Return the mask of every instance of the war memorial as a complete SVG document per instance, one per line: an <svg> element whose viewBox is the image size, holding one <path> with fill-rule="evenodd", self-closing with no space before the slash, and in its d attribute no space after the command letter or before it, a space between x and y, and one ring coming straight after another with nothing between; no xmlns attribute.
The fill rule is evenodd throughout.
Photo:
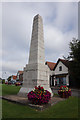
<svg viewBox="0 0 80 120"><path fill-rule="evenodd" d="M39 86L40 85L44 87L44 89L48 90L51 94L52 97L53 95L52 90L51 90L49 82L50 71L47 65L45 65L45 56L44 41L43 23L42 17L38 14L34 17L33 21L32 32L31 41L30 48L29 59L28 63L24 69L23 80L23 85L20 90L18 94L20 96L25 96L27 92L28 93L33 89L34 89L35 86Z"/></svg>

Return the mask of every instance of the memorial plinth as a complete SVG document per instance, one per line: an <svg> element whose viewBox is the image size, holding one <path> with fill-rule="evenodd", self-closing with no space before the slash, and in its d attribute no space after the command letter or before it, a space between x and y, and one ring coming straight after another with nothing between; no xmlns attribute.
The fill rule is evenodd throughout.
<svg viewBox="0 0 80 120"><path fill-rule="evenodd" d="M43 23L42 18L39 14L35 16L33 21L32 34L30 48L29 59L28 63L24 69L23 78L23 85L18 94L18 95L23 96L27 96L28 91L29 92L33 89L35 88L33 87L40 85L44 87L44 89L45 89L51 92L51 95L53 95L52 91L51 91L49 79L50 75L49 76L50 71L47 65L45 65L45 59L44 44L43 26Z"/></svg>

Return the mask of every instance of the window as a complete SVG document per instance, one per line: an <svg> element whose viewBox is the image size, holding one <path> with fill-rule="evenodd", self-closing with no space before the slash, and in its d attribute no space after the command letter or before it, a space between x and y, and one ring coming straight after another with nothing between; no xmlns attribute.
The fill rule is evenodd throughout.
<svg viewBox="0 0 80 120"><path fill-rule="evenodd" d="M57 85L59 85L59 78L56 78L57 82Z"/></svg>
<svg viewBox="0 0 80 120"><path fill-rule="evenodd" d="M59 69L59 71L62 71L62 66L60 66Z"/></svg>
<svg viewBox="0 0 80 120"><path fill-rule="evenodd" d="M66 77L63 77L63 84L66 85Z"/></svg>

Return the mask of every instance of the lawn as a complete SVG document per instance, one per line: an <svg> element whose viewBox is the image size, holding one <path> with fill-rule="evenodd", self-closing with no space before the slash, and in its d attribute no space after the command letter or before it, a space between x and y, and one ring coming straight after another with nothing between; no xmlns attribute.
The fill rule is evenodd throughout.
<svg viewBox="0 0 80 120"><path fill-rule="evenodd" d="M0 118L1 120L2 112L2 100L0 98ZM0 96L2 96L2 84L0 84Z"/></svg>
<svg viewBox="0 0 80 120"><path fill-rule="evenodd" d="M0 84L0 96L2 96L2 84Z"/></svg>
<svg viewBox="0 0 80 120"><path fill-rule="evenodd" d="M2 87L2 95L10 95L11 94L12 95L17 94L19 90L21 87L19 86L11 85L7 85L3 84Z"/></svg>
<svg viewBox="0 0 80 120"><path fill-rule="evenodd" d="M2 117L5 118L78 118L78 99L80 103L80 98L74 97L69 97L71 98L64 100L66 101L62 101L58 103L53 106L49 107L50 108L43 110L45 111L38 111L32 108L31 108L28 106L21 105L9 102L5 100L3 100L2 105ZM18 90L19 92L20 87L12 86L3 85L2 92L3 90L3 95L13 94L17 94Z"/></svg>

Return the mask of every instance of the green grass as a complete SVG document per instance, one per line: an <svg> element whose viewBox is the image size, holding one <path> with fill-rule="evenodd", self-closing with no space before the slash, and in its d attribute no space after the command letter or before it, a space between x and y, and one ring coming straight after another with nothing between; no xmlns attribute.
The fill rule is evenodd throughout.
<svg viewBox="0 0 80 120"><path fill-rule="evenodd" d="M2 110L3 116L3 118L77 118L78 116L78 98L74 97L70 97L70 98L64 101L60 102L55 105L51 107L50 107L47 109L43 111L36 111L36 110L29 107L30 106L25 106L17 104L11 103L12 102L8 102L4 100L3 101L2 105L3 111Z"/></svg>
<svg viewBox="0 0 80 120"><path fill-rule="evenodd" d="M2 84L0 84L0 96L2 96Z"/></svg>
<svg viewBox="0 0 80 120"><path fill-rule="evenodd" d="M21 87L19 86L11 85L7 85L3 84L2 87L2 95L12 95L17 94L19 90Z"/></svg>
<svg viewBox="0 0 80 120"><path fill-rule="evenodd" d="M71 98L64 100L66 101L62 101L58 103L53 106L48 108L43 111L36 111L35 109L31 108L28 106L21 105L9 102L5 100L3 100L2 105L2 111L3 115L2 113L3 118L77 118L78 116L78 99L80 103L80 98L74 97L69 97ZM4 96L6 94L17 94L18 90L19 92L20 87L11 86L7 86L3 85L3 92Z"/></svg>
<svg viewBox="0 0 80 120"><path fill-rule="evenodd" d="M54 93L54 95L55 97L60 96L56 93Z"/></svg>
<svg viewBox="0 0 80 120"><path fill-rule="evenodd" d="M0 120L2 116L2 99L0 99ZM2 84L0 82L0 96L2 96Z"/></svg>
<svg viewBox="0 0 80 120"><path fill-rule="evenodd" d="M2 116L2 99L0 99L0 120Z"/></svg>

